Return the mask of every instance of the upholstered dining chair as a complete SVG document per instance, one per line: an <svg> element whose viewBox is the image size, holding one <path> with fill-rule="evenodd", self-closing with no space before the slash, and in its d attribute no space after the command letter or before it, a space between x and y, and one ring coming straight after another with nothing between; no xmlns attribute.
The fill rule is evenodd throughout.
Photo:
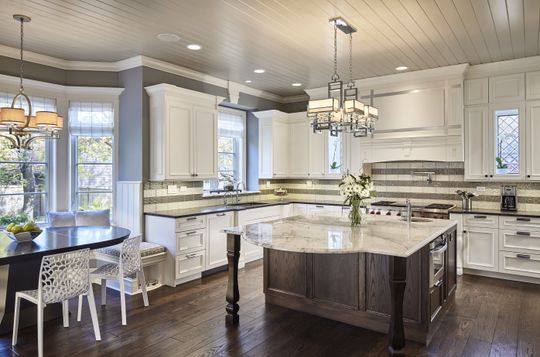
<svg viewBox="0 0 540 357"><path fill-rule="evenodd" d="M96 309L93 292L89 276L89 263L90 249L84 249L75 251L45 256L42 259L39 275L38 288L35 290L29 290L16 292L15 299L15 309L12 340L12 345L16 346L18 337L18 329L21 298L37 305L38 357L43 356L43 323L44 309L48 304L57 303L62 303L64 327L68 327L69 323L68 316L68 300L86 294L90 311L95 337L97 341L101 340L100 332Z"/></svg>
<svg viewBox="0 0 540 357"><path fill-rule="evenodd" d="M122 326L127 324L125 294L125 287L124 278L135 276L135 280L140 282L144 305L149 307L149 303L144 272L141 262L140 246L141 242L141 236L125 239L121 245L118 258L118 262L107 263L100 266L95 270L90 273L91 280L97 279L101 279L101 304L106 306L106 288L108 280L117 280L120 288ZM80 295L78 308L77 321L81 321L82 297Z"/></svg>

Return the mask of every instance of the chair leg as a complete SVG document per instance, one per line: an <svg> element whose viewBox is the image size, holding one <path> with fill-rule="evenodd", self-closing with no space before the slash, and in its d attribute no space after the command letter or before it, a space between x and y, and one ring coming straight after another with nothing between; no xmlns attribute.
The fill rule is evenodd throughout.
<svg viewBox="0 0 540 357"><path fill-rule="evenodd" d="M125 291L125 286L124 279L121 275L119 278L120 293L121 305L121 309L122 325L127 325L126 316L126 310Z"/></svg>
<svg viewBox="0 0 540 357"><path fill-rule="evenodd" d="M63 326L65 327L69 327L69 308L68 304L69 302L68 300L64 300L63 302L62 300L62 308L63 322Z"/></svg>
<svg viewBox="0 0 540 357"><path fill-rule="evenodd" d="M138 274L139 279L138 280L140 281L141 289L143 297L144 306L149 306L149 303L147 290L144 272L143 268L141 266L141 269L139 273Z"/></svg>
<svg viewBox="0 0 540 357"><path fill-rule="evenodd" d="M77 322L80 322L82 317L82 311L83 295L79 295L78 300L77 317Z"/></svg>
<svg viewBox="0 0 540 357"><path fill-rule="evenodd" d="M87 294L87 299L89 307L96 341L101 341L101 338L100 331L95 302L92 285L90 285L90 288Z"/></svg>
<svg viewBox="0 0 540 357"><path fill-rule="evenodd" d="M37 309L38 324L37 328L38 332L38 357L42 357L43 355L43 330L44 320L43 322L44 314L44 307L42 304L38 304Z"/></svg>
<svg viewBox="0 0 540 357"><path fill-rule="evenodd" d="M12 346L14 346L17 344L18 334L18 330L20 311L20 302L21 298L20 298L17 293L15 297L14 316L13 330L12 339Z"/></svg>
<svg viewBox="0 0 540 357"><path fill-rule="evenodd" d="M107 280L105 279L101 279L101 304L102 306L106 305L107 293Z"/></svg>

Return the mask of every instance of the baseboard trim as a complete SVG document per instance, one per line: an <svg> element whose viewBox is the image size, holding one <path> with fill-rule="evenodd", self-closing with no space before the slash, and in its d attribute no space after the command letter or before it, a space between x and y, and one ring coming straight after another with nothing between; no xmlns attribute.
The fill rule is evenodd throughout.
<svg viewBox="0 0 540 357"><path fill-rule="evenodd" d="M464 274L480 276L486 277L506 280L513 281L536 284L540 284L540 279L536 278L529 277L496 272L484 271L472 269L464 268L463 271Z"/></svg>

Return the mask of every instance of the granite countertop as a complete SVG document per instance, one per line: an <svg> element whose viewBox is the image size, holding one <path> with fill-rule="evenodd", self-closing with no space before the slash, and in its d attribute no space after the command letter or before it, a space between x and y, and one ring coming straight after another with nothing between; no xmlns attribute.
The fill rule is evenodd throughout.
<svg viewBox="0 0 540 357"><path fill-rule="evenodd" d="M240 203L240 205L231 204L229 205L207 206L184 209L169 210L152 212L145 212L146 215L175 218L179 218L200 215L204 215L223 212L240 211L250 209L280 205L285 205L295 203L307 204L326 205L343 206L342 202L330 201L297 200L286 199L282 200L275 199L277 200L263 200L257 201L252 204Z"/></svg>
<svg viewBox="0 0 540 357"><path fill-rule="evenodd" d="M451 214L473 214L496 215L508 216L525 217L529 217L540 218L540 211L502 211L499 209L479 209L465 210L461 208L455 207L448 212Z"/></svg>
<svg viewBox="0 0 540 357"><path fill-rule="evenodd" d="M340 215L327 214L314 216L296 216L263 223L250 224L243 227L226 228L225 233L236 234L241 234L243 238L250 243L267 248L286 251L308 253L356 253L360 252L402 257L409 257L458 223L448 220L430 219L423 222L416 222L408 223L396 217L378 216L366 216L361 226L357 228L352 228L347 218Z"/></svg>

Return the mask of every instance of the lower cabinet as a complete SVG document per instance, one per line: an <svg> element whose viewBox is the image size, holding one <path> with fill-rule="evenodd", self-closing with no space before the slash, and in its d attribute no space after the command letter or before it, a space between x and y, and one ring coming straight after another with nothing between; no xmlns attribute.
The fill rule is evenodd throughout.
<svg viewBox="0 0 540 357"><path fill-rule="evenodd" d="M176 261L175 267L176 275L176 279L180 279L188 277L199 274L204 270L205 266L205 256L204 251L199 251L191 253L184 254L177 256Z"/></svg>
<svg viewBox="0 0 540 357"><path fill-rule="evenodd" d="M501 251L499 254L499 265L501 273L505 273L518 275L531 277L540 278L540 255L536 254L530 254L520 253Z"/></svg>
<svg viewBox="0 0 540 357"><path fill-rule="evenodd" d="M486 271L498 271L498 230L494 229L479 227L465 227L463 235L464 239L464 268L483 270Z"/></svg>
<svg viewBox="0 0 540 357"><path fill-rule="evenodd" d="M276 206L264 207L240 211L237 212L237 225L245 225L257 223L264 221L268 221L282 218L282 206ZM245 262L248 263L263 258L263 248L249 243L242 239L241 246L241 254Z"/></svg>
<svg viewBox="0 0 540 357"><path fill-rule="evenodd" d="M234 226L234 212L225 212L214 214L208 216L208 242L206 246L206 270L217 268L227 264L227 256L226 252L227 244L227 234L222 231L226 228Z"/></svg>

